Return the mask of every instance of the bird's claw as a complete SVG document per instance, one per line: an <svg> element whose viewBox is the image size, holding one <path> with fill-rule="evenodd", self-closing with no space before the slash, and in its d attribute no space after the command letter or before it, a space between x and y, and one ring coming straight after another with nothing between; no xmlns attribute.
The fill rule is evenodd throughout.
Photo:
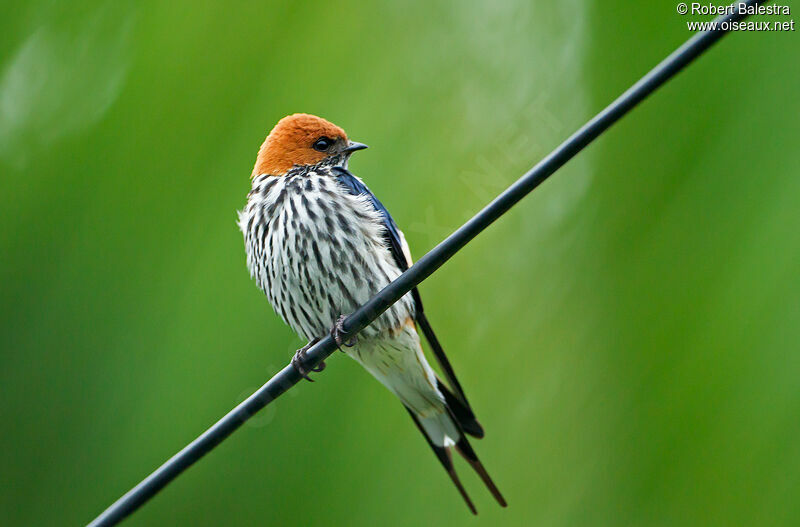
<svg viewBox="0 0 800 527"><path fill-rule="evenodd" d="M348 340L344 340L347 333L344 328L344 322L347 316L343 315L337 319L337 321L331 330L331 334L340 350L342 346L349 347L356 346L357 340L355 336L350 337Z"/></svg>
<svg viewBox="0 0 800 527"><path fill-rule="evenodd" d="M304 366L306 359L306 352L315 344L320 340L315 338L314 340L297 350L291 360L292 365L302 377L310 382L315 382L308 375L309 371L319 372L323 371L326 365L324 361L322 361L315 367L309 370Z"/></svg>

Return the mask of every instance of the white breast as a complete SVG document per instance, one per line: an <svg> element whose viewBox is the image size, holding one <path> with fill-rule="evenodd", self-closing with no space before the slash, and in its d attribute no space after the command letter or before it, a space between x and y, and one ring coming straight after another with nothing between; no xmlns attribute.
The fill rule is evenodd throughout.
<svg viewBox="0 0 800 527"><path fill-rule="evenodd" d="M366 197L352 195L323 168L280 177L262 175L255 178L246 208L239 215L239 225L244 235L248 266L253 277L264 292L275 310L299 335L308 340L325 335L340 315L349 314L401 274L384 239L384 229L380 216ZM366 336L388 329L400 327L413 311L413 300L407 295L362 332Z"/></svg>

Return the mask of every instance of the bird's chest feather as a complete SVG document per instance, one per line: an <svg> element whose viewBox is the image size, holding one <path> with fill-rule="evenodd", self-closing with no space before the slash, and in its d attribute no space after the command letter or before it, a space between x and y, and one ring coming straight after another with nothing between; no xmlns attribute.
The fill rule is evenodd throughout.
<svg viewBox="0 0 800 527"><path fill-rule="evenodd" d="M301 175L279 177L259 176L254 181L247 206L240 214L240 226L244 234L248 264L252 275L280 316L299 334L310 340L327 332L339 315L351 312L399 275L400 271L386 245L380 216L365 197L351 194L331 176L309 172ZM410 299L406 299L385 313L368 330L378 331L388 327L398 327L410 311Z"/></svg>

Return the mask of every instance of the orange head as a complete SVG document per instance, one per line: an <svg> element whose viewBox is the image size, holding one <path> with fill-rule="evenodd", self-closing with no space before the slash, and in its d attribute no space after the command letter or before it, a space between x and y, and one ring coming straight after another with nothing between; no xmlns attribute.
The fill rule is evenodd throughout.
<svg viewBox="0 0 800 527"><path fill-rule="evenodd" d="M315 165L327 160L333 165L345 165L351 153L367 147L366 145L349 141L344 130L324 119L313 115L299 113L285 117L279 121L269 134L260 148L251 178L263 174L278 176L284 175L295 166Z"/></svg>

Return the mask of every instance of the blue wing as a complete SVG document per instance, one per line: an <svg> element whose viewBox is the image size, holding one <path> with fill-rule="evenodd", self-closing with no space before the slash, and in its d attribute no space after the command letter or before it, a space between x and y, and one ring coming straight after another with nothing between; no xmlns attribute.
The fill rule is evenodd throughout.
<svg viewBox="0 0 800 527"><path fill-rule="evenodd" d="M416 286L411 292L415 305L415 319L431 347L435 356L455 394L454 396L440 383L440 388L451 405L458 420L466 432L478 437L482 437L483 431L475 419L462 388L456 377L451 365L424 313L421 298ZM393 256L397 264L402 271L408 270L410 263L406 258L403 246L403 238L396 224L386 208L368 188L365 184L344 168L333 166L332 171L339 183L345 187L352 195L365 196L369 199L376 211L381 214L385 231L384 235Z"/></svg>
<svg viewBox="0 0 800 527"><path fill-rule="evenodd" d="M351 194L365 196L369 199L376 211L381 214L385 231L384 235L394 258L401 270L404 271L408 269L409 264L405 256L401 234L396 224L386 208L368 188L365 184L348 171L342 168L336 167L337 179ZM414 298L417 303L417 308L421 310L421 302L418 298L419 295L415 287L414 292Z"/></svg>

